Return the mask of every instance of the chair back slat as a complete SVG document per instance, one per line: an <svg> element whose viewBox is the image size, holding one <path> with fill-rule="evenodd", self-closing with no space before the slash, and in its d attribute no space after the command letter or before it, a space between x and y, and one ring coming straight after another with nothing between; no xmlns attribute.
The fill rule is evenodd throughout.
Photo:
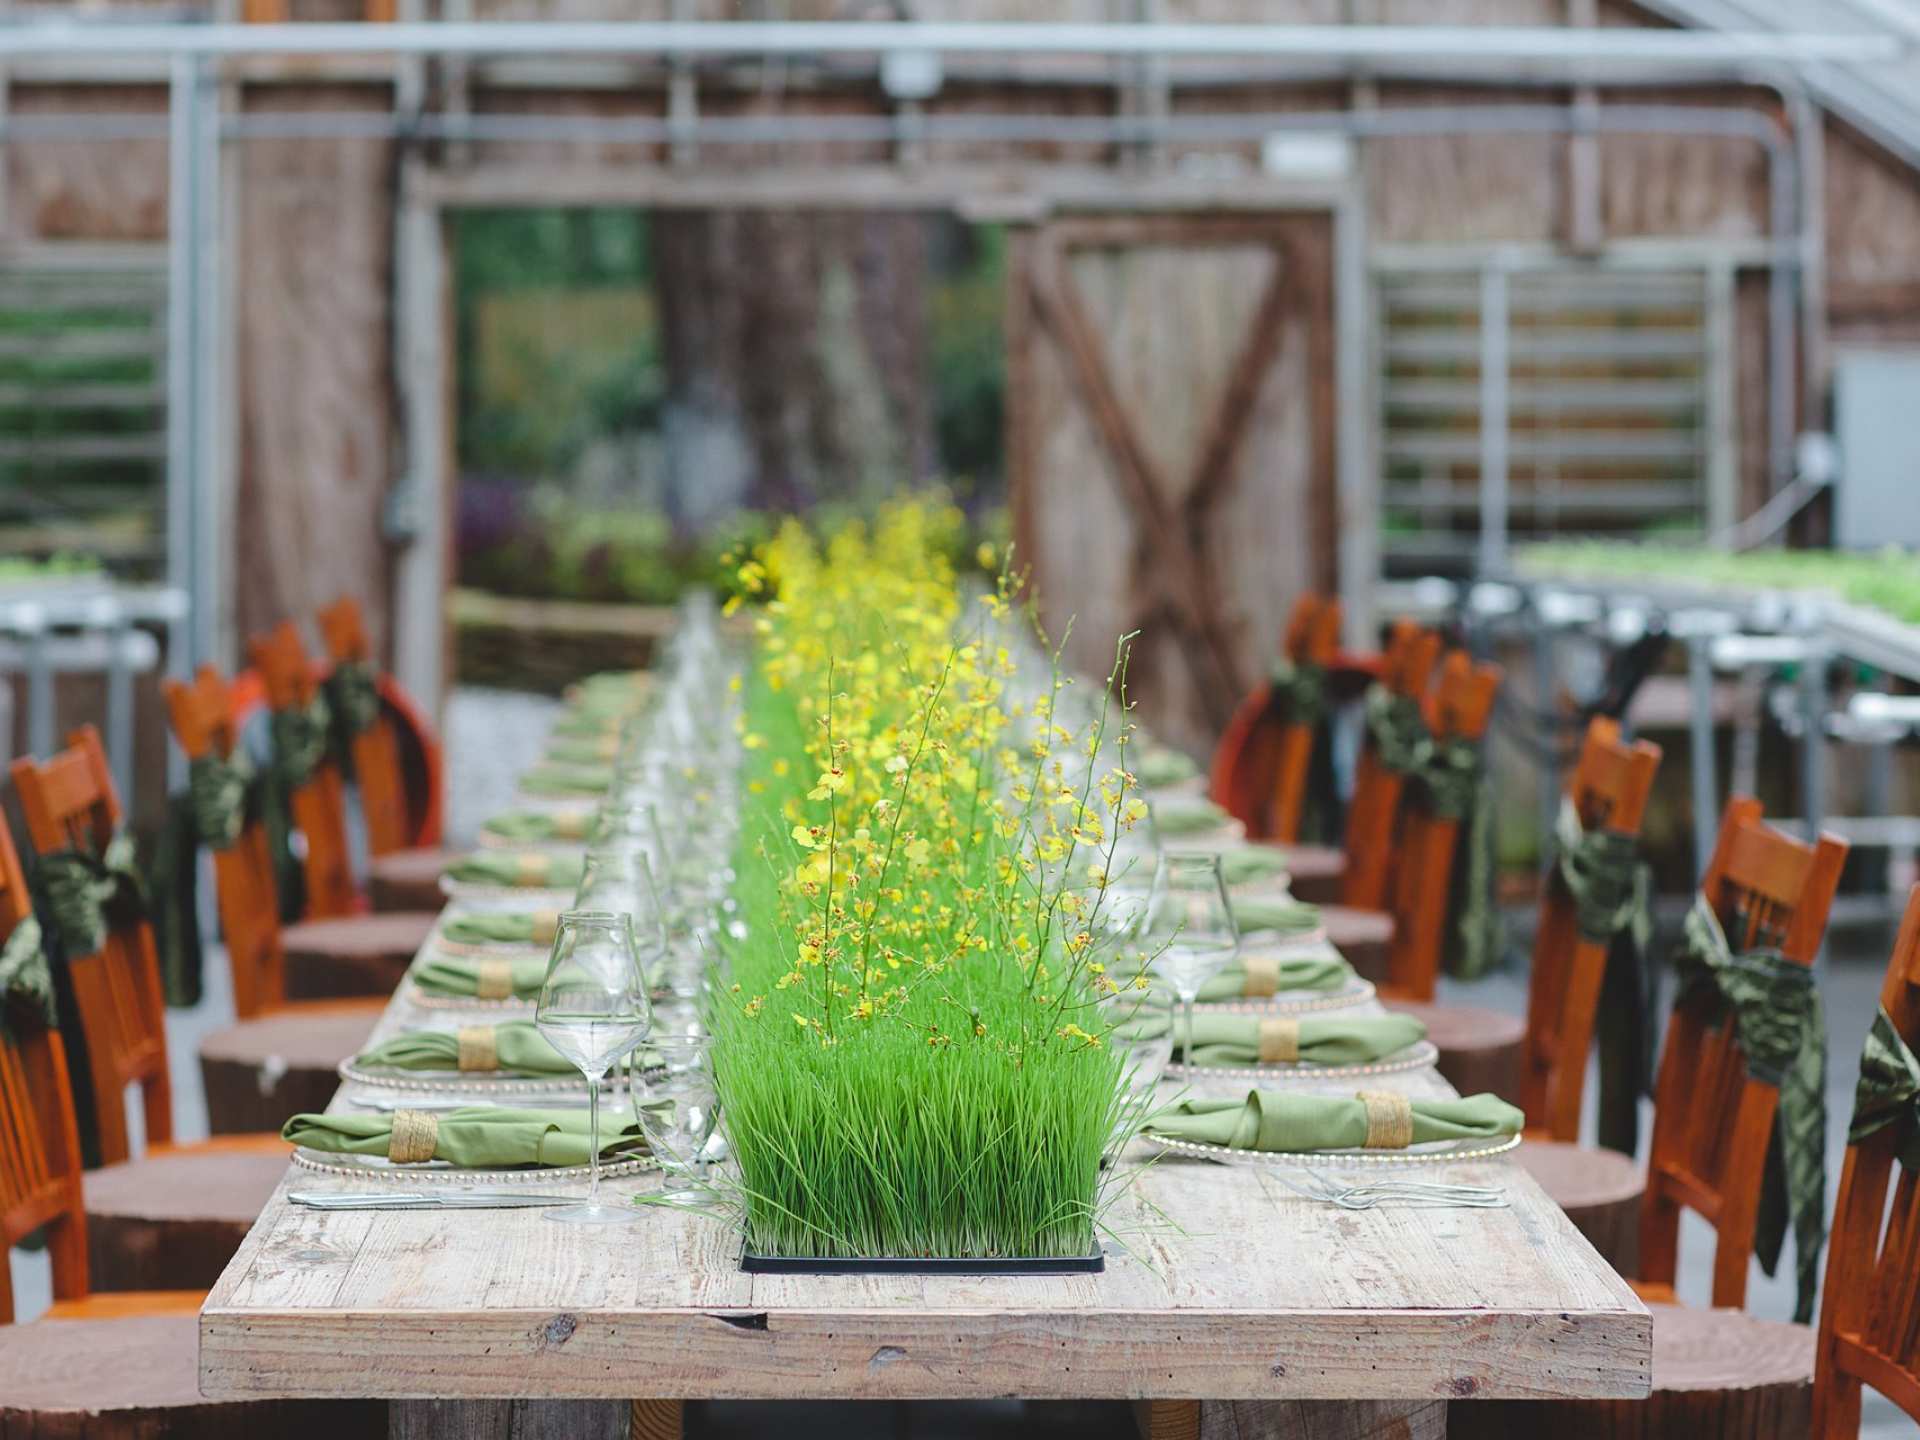
<svg viewBox="0 0 1920 1440"><path fill-rule="evenodd" d="M1817 1335L1813 1436L1818 1440L1852 1440L1860 1431L1863 1385L1880 1393L1920 1423L1920 1176L1898 1162L1901 1128L1895 1124L1847 1148L1835 1209ZM1911 892L1878 1002L1909 1049L1920 1052L1920 887Z"/></svg>
<svg viewBox="0 0 1920 1440"><path fill-rule="evenodd" d="M86 1047L102 1161L111 1165L131 1158L131 1138L126 1120L124 1094L129 1084L140 1087L148 1144L165 1143L172 1139L171 1099L161 979L151 926L144 917L111 928L99 952L65 958ZM40 764L26 757L13 762L12 774L36 853L43 856L80 842L98 852L115 833L122 814L98 732L88 725L69 735L69 749Z"/></svg>
<svg viewBox="0 0 1920 1440"><path fill-rule="evenodd" d="M1578 1140L1588 1053L1591 1048L1608 960L1607 945L1581 937L1573 898L1564 885L1551 879L1544 890L1528 985L1527 1026L1524 1039L1521 1102L1531 1132L1553 1140L1572 1142ZM1617 720L1596 716L1589 725L1578 761L1568 783L1568 794L1584 830L1637 838L1663 752L1650 742L1623 743Z"/></svg>
<svg viewBox="0 0 1920 1440"><path fill-rule="evenodd" d="M277 888L268 836L260 817L249 816L235 844L213 852L217 909L228 956L237 1016L245 1020L285 1004L285 971ZM231 687L211 665L201 667L191 683L169 680L164 688L171 729L190 761L210 754L225 760L233 754L238 738L238 718Z"/></svg>
<svg viewBox="0 0 1920 1440"><path fill-rule="evenodd" d="M324 918L350 914L358 908L358 896L352 877L343 780L331 756L321 760L305 783L295 789L289 799L292 821L306 841L305 868L308 917ZM299 633L290 622L283 622L265 635L253 638L249 646L251 661L263 678L270 708L277 711L308 706L320 685Z"/></svg>
<svg viewBox="0 0 1920 1440"><path fill-rule="evenodd" d="M1655 1089L1655 1121L1640 1223L1641 1278L1671 1286L1676 1278L1680 1212L1692 1208L1717 1232L1711 1304L1736 1309L1744 1303L1766 1155L1778 1101L1778 1088L1750 1076L1736 1028L1722 1016L1711 994L1678 997L1667 1032ZM1760 946L1776 948L1792 963L1810 966L1821 945L1848 845L1827 833L1810 845L1765 826L1759 801L1738 796L1729 803L1701 889L1736 952Z"/></svg>
<svg viewBox="0 0 1920 1440"><path fill-rule="evenodd" d="M1399 834L1392 848L1390 907L1396 921L1382 994L1426 1002L1433 998L1442 961L1453 886L1451 882L1459 840L1460 820L1405 802ZM1492 664L1477 665L1462 651L1449 655L1431 699L1429 722L1437 739L1483 741L1504 672Z"/></svg>
<svg viewBox="0 0 1920 1440"><path fill-rule="evenodd" d="M1284 843L1298 843L1311 781L1313 750L1319 729L1311 717L1288 716L1281 728L1268 823L1269 839ZM1286 637L1285 654L1293 664L1328 668L1338 652L1344 612L1338 599L1304 595L1296 604Z"/></svg>
<svg viewBox="0 0 1920 1440"><path fill-rule="evenodd" d="M376 857L407 848L413 841L405 774L395 724L383 710L372 726L352 737L353 774L359 792L369 852ZM360 606L351 596L344 596L319 612L319 625L333 664L372 664L372 652Z"/></svg>
<svg viewBox="0 0 1920 1440"><path fill-rule="evenodd" d="M1359 757L1345 835L1346 868L1342 880L1341 904L1368 911L1389 909L1389 884L1404 787L1403 778L1383 764L1367 744ZM1393 626L1384 659L1381 684L1397 695L1423 699L1428 691L1442 646L1439 634L1404 619Z"/></svg>

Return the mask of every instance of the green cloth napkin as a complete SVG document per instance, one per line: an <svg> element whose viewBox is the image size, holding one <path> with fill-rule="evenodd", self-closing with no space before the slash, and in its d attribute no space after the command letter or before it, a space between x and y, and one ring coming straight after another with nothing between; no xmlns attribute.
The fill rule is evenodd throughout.
<svg viewBox="0 0 1920 1440"><path fill-rule="evenodd" d="M544 756L544 763L563 766L596 767L606 766L613 760L617 739L604 736L590 737L566 737L555 739L548 744Z"/></svg>
<svg viewBox="0 0 1920 1440"><path fill-rule="evenodd" d="M552 811L516 811L499 814L486 821L481 828L486 834L514 842L533 843L556 841L585 841L592 822L592 812L581 810L556 810Z"/></svg>
<svg viewBox="0 0 1920 1440"><path fill-rule="evenodd" d="M548 1111L474 1107L438 1113L435 1158L463 1168L561 1167L586 1165L589 1157L589 1116L585 1108ZM393 1116L353 1114L298 1114L286 1122L281 1137L296 1145L325 1152L386 1156L393 1128ZM601 1155L609 1160L644 1153L647 1145L634 1120L624 1124L602 1112Z"/></svg>
<svg viewBox="0 0 1920 1440"><path fill-rule="evenodd" d="M572 739L591 738L617 738L623 717L620 715L570 709L561 713L552 724L550 731L551 737Z"/></svg>
<svg viewBox="0 0 1920 1440"><path fill-rule="evenodd" d="M1142 752L1133 770L1142 788L1152 789L1182 784L1200 774L1200 768L1194 760L1184 753L1167 746L1151 745Z"/></svg>
<svg viewBox="0 0 1920 1440"><path fill-rule="evenodd" d="M1158 800L1151 805L1153 823L1156 831L1163 839L1199 834L1218 829L1231 821L1232 817L1225 809L1206 799L1175 797Z"/></svg>
<svg viewBox="0 0 1920 1440"><path fill-rule="evenodd" d="M1287 896L1262 894L1230 896L1230 905L1236 923L1243 935L1264 930L1288 934L1316 929L1321 919L1319 908Z"/></svg>
<svg viewBox="0 0 1920 1440"><path fill-rule="evenodd" d="M448 915L441 923L441 934L447 940L462 944L548 944L552 939L558 912L494 911L477 911Z"/></svg>
<svg viewBox="0 0 1920 1440"><path fill-rule="evenodd" d="M591 766L541 764L532 768L521 777L519 788L528 794L595 796L603 795L612 783L612 768L605 765Z"/></svg>
<svg viewBox="0 0 1920 1440"><path fill-rule="evenodd" d="M1351 981L1354 972L1346 961L1329 946L1288 953L1247 955L1202 984L1196 1000L1208 1004L1248 998L1261 998L1271 994L1298 991L1320 992L1338 989Z"/></svg>
<svg viewBox="0 0 1920 1440"><path fill-rule="evenodd" d="M1297 1059L1311 1064L1328 1065L1365 1064L1399 1052L1425 1038L1427 1028L1416 1018L1402 1013L1377 1016L1306 1015L1297 1018ZM1292 1018L1200 1012L1194 1015L1192 1059L1199 1066L1242 1066L1262 1063L1261 1028L1271 1021ZM1166 1011L1150 1011L1127 1023L1145 1036L1174 1031L1176 1052L1186 1055L1184 1027L1178 1017Z"/></svg>
<svg viewBox="0 0 1920 1440"><path fill-rule="evenodd" d="M377 1070L452 1071L459 1069L459 1034L453 1030L422 1030L401 1033L360 1053L356 1062L362 1069ZM497 1066L492 1070L468 1073L537 1076L578 1074L577 1067L554 1050L531 1021L519 1020L481 1028L491 1031Z"/></svg>
<svg viewBox="0 0 1920 1440"><path fill-rule="evenodd" d="M1244 1100L1191 1097L1151 1117L1144 1133L1193 1142L1275 1153L1301 1153L1362 1147L1367 1133L1366 1109L1361 1099L1254 1090ZM1496 1139L1517 1133L1525 1121L1521 1111L1491 1093L1451 1099L1412 1099L1412 1144L1459 1139Z"/></svg>
<svg viewBox="0 0 1920 1440"><path fill-rule="evenodd" d="M457 998L475 998L480 989L480 966L488 962L445 956L434 956L416 961L410 972L416 984L429 995ZM540 956L506 961L510 971L513 999L536 1000L544 982L547 966L547 957Z"/></svg>
<svg viewBox="0 0 1920 1440"><path fill-rule="evenodd" d="M576 854L544 854L536 852L482 851L456 859L447 866L446 875L459 882L502 886L573 890L578 887L583 874L584 858Z"/></svg>
<svg viewBox="0 0 1920 1440"><path fill-rule="evenodd" d="M1287 875L1287 858L1285 852L1268 846L1250 845L1243 848L1224 851L1221 855L1222 873L1227 884L1232 887L1262 883Z"/></svg>

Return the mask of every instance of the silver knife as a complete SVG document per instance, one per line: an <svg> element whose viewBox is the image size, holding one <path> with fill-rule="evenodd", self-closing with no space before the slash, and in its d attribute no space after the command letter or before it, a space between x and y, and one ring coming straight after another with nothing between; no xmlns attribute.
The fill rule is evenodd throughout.
<svg viewBox="0 0 1920 1440"><path fill-rule="evenodd" d="M399 1210L525 1208L576 1202L577 1197L535 1190L449 1190L444 1193L389 1191L346 1192L342 1191L289 1191L287 1199L294 1204L311 1208L333 1210Z"/></svg>

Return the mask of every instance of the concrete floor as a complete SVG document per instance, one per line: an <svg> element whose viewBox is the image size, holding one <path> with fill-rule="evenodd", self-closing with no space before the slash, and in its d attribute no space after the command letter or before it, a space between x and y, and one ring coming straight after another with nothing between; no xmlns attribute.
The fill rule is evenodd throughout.
<svg viewBox="0 0 1920 1440"><path fill-rule="evenodd" d="M713 1440L739 1440L777 1430L788 1440L836 1440L851 1433L937 1440L963 1435L1077 1437L1126 1433L1129 1418L1120 1405L991 1403L976 1405L706 1404L690 1408L688 1434ZM448 844L469 844L481 821L511 805L516 776L536 759L557 702L514 692L460 689L448 706ZM1839 1173L1859 1051L1874 1011L1893 935L1887 925L1835 929L1823 975L1831 1040L1829 1086L1829 1206ZM199 1138L207 1130L196 1056L199 1037L230 1020L233 1008L223 955L209 957L207 996L195 1010L169 1012L168 1035L179 1138ZM1690 1303L1704 1303L1710 1290L1712 1235L1704 1223L1688 1216L1681 1240L1681 1296ZM1467 985L1443 980L1441 998L1520 1013L1524 1010L1525 975L1510 971ZM16 1250L11 1255L18 1317L31 1320L51 1301L45 1254ZM1771 1280L1754 1263L1747 1307L1754 1315L1785 1321L1793 1310L1791 1255ZM1862 1440L1894 1440L1915 1435L1916 1429L1889 1404L1870 1396Z"/></svg>

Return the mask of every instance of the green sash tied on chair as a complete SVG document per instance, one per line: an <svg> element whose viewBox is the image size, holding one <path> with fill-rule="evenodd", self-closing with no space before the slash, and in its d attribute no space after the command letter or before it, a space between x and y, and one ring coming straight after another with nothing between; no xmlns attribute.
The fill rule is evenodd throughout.
<svg viewBox="0 0 1920 1440"><path fill-rule="evenodd" d="M227 758L208 752L189 761L187 794L196 840L213 850L225 850L237 843L245 827L251 806L258 804L257 773L245 752L237 749Z"/></svg>
<svg viewBox="0 0 1920 1440"><path fill-rule="evenodd" d="M1438 818L1459 822L1462 832L1451 875L1450 928L1445 947L1446 968L1455 978L1475 979L1490 971L1504 951L1504 931L1493 894L1498 860L1494 827L1496 807L1483 744L1460 736L1424 742L1422 763L1408 778L1417 788L1428 811Z"/></svg>
<svg viewBox="0 0 1920 1440"><path fill-rule="evenodd" d="M1898 1127L1897 1158L1907 1170L1920 1174L1920 1058L1908 1047L1884 1009L1877 1010L1862 1053L1853 1113L1848 1132L1849 1144L1857 1144L1890 1127Z"/></svg>
<svg viewBox="0 0 1920 1440"><path fill-rule="evenodd" d="M1418 701L1376 683L1367 690L1364 701L1364 719L1369 739L1380 762L1395 773L1409 775L1423 768L1433 744L1433 739Z"/></svg>
<svg viewBox="0 0 1920 1440"><path fill-rule="evenodd" d="M308 782L329 754L331 747L332 714L324 692L317 692L307 706L274 710L270 717L270 731L276 777L286 793L290 794Z"/></svg>
<svg viewBox="0 0 1920 1440"><path fill-rule="evenodd" d="M27 915L16 924L0 950L0 1039L10 1038L10 1016L16 1009L33 1014L34 1020L50 1028L58 1026L58 1014L51 970L44 948L41 927L33 915Z"/></svg>
<svg viewBox="0 0 1920 1440"><path fill-rule="evenodd" d="M350 739L369 730L378 721L381 711L381 701L376 677L372 667L363 661L337 663L324 683L324 690L333 720L343 738Z"/></svg>
<svg viewBox="0 0 1920 1440"><path fill-rule="evenodd" d="M1290 723L1316 728L1324 718L1326 711L1326 673L1324 667L1309 663L1297 664L1283 657L1274 663L1269 675L1270 694L1273 702Z"/></svg>
<svg viewBox="0 0 1920 1440"><path fill-rule="evenodd" d="M147 903L145 889L136 867L134 845L129 834L116 835L100 856L82 849L68 849L41 856L37 871L54 931L69 959L94 954L103 949L112 928L146 917Z"/></svg>
<svg viewBox="0 0 1920 1440"><path fill-rule="evenodd" d="M1769 1276L1777 1267L1789 1221L1795 1237L1797 1323L1807 1323L1812 1318L1820 1255L1825 1239L1825 1109L1826 1033L1822 1000L1810 967L1793 963L1774 950L1758 950L1734 955L1719 920L1702 895L1688 914L1674 964L1682 1002L1705 988L1734 1023L1750 1076L1779 1089L1778 1109L1769 1145L1754 1250Z"/></svg>
<svg viewBox="0 0 1920 1440"><path fill-rule="evenodd" d="M1651 1093L1658 983L1652 964L1652 876L1640 857L1637 839L1609 830L1586 831L1571 799L1563 799L1557 822L1555 875L1574 903L1576 928L1581 938L1607 948L1607 961L1596 1025L1599 1053L1599 1143L1631 1156L1637 1152L1640 1095Z"/></svg>

